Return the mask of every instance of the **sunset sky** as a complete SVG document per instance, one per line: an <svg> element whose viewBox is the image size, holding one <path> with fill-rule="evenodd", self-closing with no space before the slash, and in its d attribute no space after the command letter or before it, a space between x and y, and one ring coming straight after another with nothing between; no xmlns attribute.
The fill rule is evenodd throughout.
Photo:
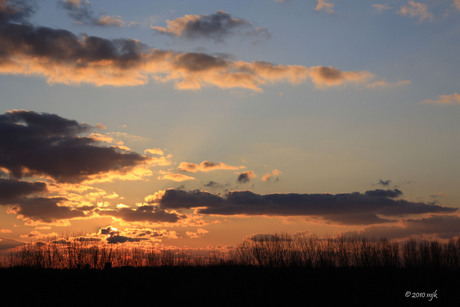
<svg viewBox="0 0 460 307"><path fill-rule="evenodd" d="M54 240L59 237L161 248L231 248L252 235L270 233L315 233L320 236L355 233L398 240L421 235L443 239L460 236L460 59L460 0L420 0L356 1L334 0L178 1L50 0L38 1L0 0L0 253L26 242Z"/></svg>

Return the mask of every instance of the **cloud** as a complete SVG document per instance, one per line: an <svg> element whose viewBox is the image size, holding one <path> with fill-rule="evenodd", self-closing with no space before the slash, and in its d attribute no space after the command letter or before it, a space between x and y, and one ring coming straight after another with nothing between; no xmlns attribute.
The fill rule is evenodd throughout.
<svg viewBox="0 0 460 307"><path fill-rule="evenodd" d="M231 185L229 183L225 184L222 184L211 180L204 184L204 187L212 189L222 189L227 188Z"/></svg>
<svg viewBox="0 0 460 307"><path fill-rule="evenodd" d="M65 198L55 197L45 198L47 197L38 197L36 198L27 198L19 199L13 202L14 203L9 212L17 214L21 218L29 219L33 221L41 221L46 223L50 223L57 220L84 217L85 215L83 211L79 209L75 209L59 204L67 200Z"/></svg>
<svg viewBox="0 0 460 307"><path fill-rule="evenodd" d="M202 191L186 191L170 189L165 191L162 197L156 200L161 208L182 209L198 208L197 213L202 214L229 215L257 215L280 216L311 216L321 218L336 223L348 225L364 225L390 222L393 216L402 216L410 214L440 213L455 212L456 208L447 207L419 202L412 202L396 198L401 196L402 192L398 190L373 190L362 193L357 192L341 194L270 194L262 195L247 191L231 191L225 197Z"/></svg>
<svg viewBox="0 0 460 307"><path fill-rule="evenodd" d="M178 173L174 173L165 171L160 171L161 176L158 177L159 180L169 180L177 182L181 182L191 180L195 180L195 178L194 177Z"/></svg>
<svg viewBox="0 0 460 307"><path fill-rule="evenodd" d="M166 222L170 223L174 223L180 220L182 217L176 213L171 213L167 211L156 206L150 205L141 205L134 209L124 207L116 209L102 209L95 211L101 215L110 216L121 219L128 222L138 222L161 223Z"/></svg>
<svg viewBox="0 0 460 307"><path fill-rule="evenodd" d="M449 95L440 95L437 99L433 100L428 99L423 101L422 102L422 103L439 104L460 104L460 94L456 93Z"/></svg>
<svg viewBox="0 0 460 307"><path fill-rule="evenodd" d="M11 22L23 22L29 18L35 11L35 9L29 2L23 1L0 0L0 25L4 23Z"/></svg>
<svg viewBox="0 0 460 307"><path fill-rule="evenodd" d="M11 179L0 179L0 205L8 205L9 207L8 212L16 214L21 218L34 221L40 221L48 223L61 219L68 219L78 217L82 217L85 215L81 209L74 209L60 204L67 200L66 198L56 197L38 197L39 194L43 194L48 191L47 186L44 182L30 182Z"/></svg>
<svg viewBox="0 0 460 307"><path fill-rule="evenodd" d="M444 239L460 236L460 218L455 215L435 215L427 218L417 219L408 219L401 221L399 226L376 226L368 227L361 231L344 233L344 235L362 235L369 238L403 239L413 236L419 236L434 235Z"/></svg>
<svg viewBox="0 0 460 307"><path fill-rule="evenodd" d="M254 172L255 171L246 171L238 175L237 182L240 183L248 183L250 180L251 179L255 178L256 176Z"/></svg>
<svg viewBox="0 0 460 307"><path fill-rule="evenodd" d="M365 84L375 77L372 73L365 71L343 71L333 67L316 66L311 68L299 65L280 65L259 61L250 62L230 60L224 57L195 52L183 53L148 47L137 40L129 39L110 40L94 36L78 36L66 30L15 23L15 14L3 14L4 23L0 23L0 74L32 75L44 77L50 84L59 83L71 85L90 84L97 86L137 86L146 84L152 80L159 82L173 82L176 89L185 90L198 90L211 85L222 89L242 88L262 93L262 87L273 83L286 82L295 85L310 79L317 88L324 88L346 84Z"/></svg>
<svg viewBox="0 0 460 307"><path fill-rule="evenodd" d="M316 87L321 88L341 85L345 83L357 83L366 84L369 80L374 79L375 75L367 71L350 72L342 71L333 67L317 66L315 67L311 67L308 74L312 81Z"/></svg>
<svg viewBox="0 0 460 307"><path fill-rule="evenodd" d="M329 3L325 0L317 0L317 4L315 8L316 11L322 11L322 10L328 13L334 13L334 4L330 3Z"/></svg>
<svg viewBox="0 0 460 307"><path fill-rule="evenodd" d="M402 6L398 12L397 13L402 16L408 16L412 18L419 18L419 22L422 22L426 20L429 21L433 21L434 17L431 13L429 13L428 9L426 4L420 3L411 0L408 2L408 6Z"/></svg>
<svg viewBox="0 0 460 307"><path fill-rule="evenodd" d="M94 176L99 176L111 172L123 174L144 163L148 162L148 157L140 155L134 152L122 150L116 147L102 147L99 142L89 137L79 136L81 133L89 131L91 127L87 124L83 124L51 114L20 110L14 110L0 115L0 166L7 170L15 178L20 178L32 176L48 176L58 182L68 182L75 183L90 179Z"/></svg>
<svg viewBox="0 0 460 307"><path fill-rule="evenodd" d="M383 186L388 187L391 183L393 181L389 180L384 180L380 179L378 183L379 184Z"/></svg>
<svg viewBox="0 0 460 307"><path fill-rule="evenodd" d="M29 182L11 179L0 179L0 204L7 204L17 199L20 199L30 195L31 194L43 193L47 191L47 185L43 182Z"/></svg>
<svg viewBox="0 0 460 307"><path fill-rule="evenodd" d="M452 6L453 5L456 9L460 10L460 0L453 0Z"/></svg>
<svg viewBox="0 0 460 307"><path fill-rule="evenodd" d="M186 235L193 239L202 237L204 235L208 233L208 231L202 228L198 228L195 232L190 231L186 231Z"/></svg>
<svg viewBox="0 0 460 307"><path fill-rule="evenodd" d="M385 4L372 4L372 7L380 13L386 10L388 10L392 8L389 5Z"/></svg>
<svg viewBox="0 0 460 307"><path fill-rule="evenodd" d="M91 9L91 3L87 0L62 0L58 3L60 7L66 10L69 15L76 23L80 24L96 26L111 26L124 27L125 23L123 19L119 16L111 16L105 15L98 17L96 17Z"/></svg>
<svg viewBox="0 0 460 307"><path fill-rule="evenodd" d="M245 167L243 166L233 166L226 164L222 162L217 163L210 161L203 161L199 164L192 163L186 162L181 162L178 167L179 170L186 172L190 172L194 173L199 172L207 172L217 170L237 170Z"/></svg>
<svg viewBox="0 0 460 307"><path fill-rule="evenodd" d="M152 149L148 149L144 150L145 155L146 154L159 155L161 156L164 155L164 151L162 149L158 148L150 148Z"/></svg>
<svg viewBox="0 0 460 307"><path fill-rule="evenodd" d="M161 196L152 201L160 204L160 207L164 208L173 209L186 209L209 206L214 207L224 203L224 199L217 195L208 192L196 190L194 191L188 191L173 189L167 189Z"/></svg>
<svg viewBox="0 0 460 307"><path fill-rule="evenodd" d="M209 38L215 41L222 41L228 36L235 33L241 29L247 29L246 34L259 32L263 31L267 32L267 30L260 28L255 32L252 24L244 19L231 17L228 13L220 10L213 14L209 15L186 15L173 20L167 20L167 27L151 26L157 33L165 34L176 37L183 37L188 39L205 38ZM238 32L244 35L244 33Z"/></svg>
<svg viewBox="0 0 460 307"><path fill-rule="evenodd" d="M374 89L379 88L388 88L399 87L409 85L413 83L409 80L400 80L396 82L388 82L384 79L380 79L369 83L366 87Z"/></svg>
<svg viewBox="0 0 460 307"><path fill-rule="evenodd" d="M267 173L262 177L262 181L264 181L265 182L270 180L275 177L275 181L278 181L279 179L279 177L278 177L281 172L277 169L276 169L271 172L272 173Z"/></svg>
<svg viewBox="0 0 460 307"><path fill-rule="evenodd" d="M177 239L177 233L174 231L169 231L165 229L134 228L128 228L121 231L111 226L107 226L99 230L99 235L105 235L107 243L111 244L120 243L130 242L153 241L161 241L161 238L173 239Z"/></svg>

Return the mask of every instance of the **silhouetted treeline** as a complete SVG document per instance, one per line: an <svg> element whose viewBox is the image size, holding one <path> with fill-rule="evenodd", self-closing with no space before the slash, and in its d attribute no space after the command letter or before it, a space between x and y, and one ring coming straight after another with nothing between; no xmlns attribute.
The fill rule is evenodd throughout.
<svg viewBox="0 0 460 307"><path fill-rule="evenodd" d="M109 244L92 244L87 242L62 240L38 244L29 244L19 248L2 261L2 267L21 267L63 269L99 269L129 266L136 267L208 266L227 265L266 267L343 268L367 268L371 267L398 268L449 268L456 269L460 268L460 238L442 242L435 240L420 240L413 239L403 242L394 242L386 240L370 240L364 237L351 237L319 238L313 235L296 236L285 234L256 235L245 240L238 246L228 252L210 251L205 253L201 252L173 250L153 250Z"/></svg>

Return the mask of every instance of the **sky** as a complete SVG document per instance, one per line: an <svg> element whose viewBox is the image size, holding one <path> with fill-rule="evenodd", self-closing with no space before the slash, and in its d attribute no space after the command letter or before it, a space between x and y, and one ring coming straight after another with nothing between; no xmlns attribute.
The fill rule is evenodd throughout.
<svg viewBox="0 0 460 307"><path fill-rule="evenodd" d="M399 240L413 236L446 239L460 236L459 198L460 114L460 0L346 1L342 0L170 1L0 0L0 252L31 242L55 240L59 238L159 248L230 249L253 235L272 233L311 234L326 236L354 234Z"/></svg>

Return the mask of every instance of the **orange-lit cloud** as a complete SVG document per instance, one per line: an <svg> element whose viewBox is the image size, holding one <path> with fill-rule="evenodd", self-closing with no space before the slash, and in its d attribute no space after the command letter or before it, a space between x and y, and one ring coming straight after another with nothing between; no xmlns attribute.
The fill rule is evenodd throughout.
<svg viewBox="0 0 460 307"><path fill-rule="evenodd" d="M417 2L411 0L409 1L408 2L408 6L402 6L398 12L397 13L402 16L408 16L412 18L419 18L420 23L426 20L427 21L431 21L435 18L434 17L428 10L428 8L426 4Z"/></svg>
<svg viewBox="0 0 460 307"><path fill-rule="evenodd" d="M183 53L151 48L136 40L128 39L111 40L93 36L78 36L68 31L34 26L28 23L20 24L11 22L20 18L11 13L5 17L6 22L0 25L0 43L3 47L0 57L0 74L12 74L42 76L51 84L58 83L78 85L84 83L99 86L133 86L146 84L152 80L159 82L173 82L177 89L196 90L210 86L218 87L223 89L240 88L261 92L263 86L284 81L295 85L310 79L317 88L323 88L345 84L361 84L367 82L375 76L368 71L343 71L333 67L318 66L309 68L301 65L278 65L266 62L256 61L252 62L236 61L203 53Z"/></svg>
<svg viewBox="0 0 460 307"><path fill-rule="evenodd" d="M453 4L452 4L456 9L460 10L460 0L453 0Z"/></svg>
<svg viewBox="0 0 460 307"><path fill-rule="evenodd" d="M191 231L186 231L186 235L193 239L202 237L204 235L208 233L208 231L202 228L198 228L195 232Z"/></svg>
<svg viewBox="0 0 460 307"><path fill-rule="evenodd" d="M410 85L412 82L409 80L402 80L395 82L388 82L384 79L380 79L380 80L375 81L368 84L367 87L375 89L376 88L390 88L403 86Z"/></svg>
<svg viewBox="0 0 460 307"><path fill-rule="evenodd" d="M222 162L217 163L210 161L203 161L199 164L185 162L181 162L178 167L179 170L186 172L190 172L194 173L199 172L207 172L215 170L237 170L245 167L243 166L233 166L226 164Z"/></svg>
<svg viewBox="0 0 460 307"><path fill-rule="evenodd" d="M147 154L160 155L164 155L164 151L162 149L158 148L150 148L152 149L148 149L144 150L144 153Z"/></svg>
<svg viewBox="0 0 460 307"><path fill-rule="evenodd" d="M178 173L174 173L165 171L160 171L161 176L158 177L159 180L169 180L177 182L180 182L190 180L195 180L195 178L190 176Z"/></svg>
<svg viewBox="0 0 460 307"><path fill-rule="evenodd" d="M460 104L460 94L456 93L448 95L441 95L436 99L433 100L429 99L422 101L422 103L439 104Z"/></svg>
<svg viewBox="0 0 460 307"><path fill-rule="evenodd" d="M282 172L277 169L276 169L271 172L272 173L267 173L262 177L262 181L264 181L265 182L270 180L275 177L276 179L274 180L278 179L278 177L281 173Z"/></svg>
<svg viewBox="0 0 460 307"><path fill-rule="evenodd" d="M240 183L245 183L249 182L252 179L256 177L255 172L251 170L252 171L246 171L242 173L240 173L237 179L237 182Z"/></svg>
<svg viewBox="0 0 460 307"><path fill-rule="evenodd" d="M317 0L317 4L315 8L316 11L322 11L322 10L328 13L334 13L334 4L330 3L329 3L325 0Z"/></svg>
<svg viewBox="0 0 460 307"><path fill-rule="evenodd" d="M371 72L365 71L352 72L342 71L336 68L332 67L317 66L309 68L309 75L312 81L316 87L321 88L341 85L347 83L352 83L365 84L376 77Z"/></svg>

